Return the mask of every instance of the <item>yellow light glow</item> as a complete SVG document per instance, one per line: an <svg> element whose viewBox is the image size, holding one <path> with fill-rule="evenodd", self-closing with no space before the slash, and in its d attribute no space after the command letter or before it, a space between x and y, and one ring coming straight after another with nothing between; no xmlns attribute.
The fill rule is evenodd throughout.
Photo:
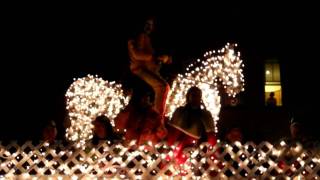
<svg viewBox="0 0 320 180"><path fill-rule="evenodd" d="M282 90L281 89L281 85L265 85L265 92L274 92Z"/></svg>

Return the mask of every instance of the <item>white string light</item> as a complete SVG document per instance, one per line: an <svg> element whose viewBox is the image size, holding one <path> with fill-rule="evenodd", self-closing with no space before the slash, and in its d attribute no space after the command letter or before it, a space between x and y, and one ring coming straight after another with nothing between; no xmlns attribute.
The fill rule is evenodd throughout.
<svg viewBox="0 0 320 180"><path fill-rule="evenodd" d="M45 179L77 178L90 177L89 179L106 177L106 172L108 173L107 178L117 179L121 174L123 178L130 178L135 179L142 177L160 178L169 179L172 177L178 177L181 179L214 179L220 177L227 178L225 172L229 171L232 175L228 178L234 178L239 179L257 177L269 177L276 178L278 177L295 179L298 175L305 179L311 179L318 176L318 172L320 167L319 148L301 149L301 153L296 154L295 149L288 146L282 146L278 144L273 145L267 142L262 142L257 145L249 141L243 145L239 142L229 144L223 143L217 143L214 147L213 151L207 151L210 145L206 143L202 143L199 147L196 146L187 148L184 152L188 160L182 164L177 164L174 158L172 158L172 152L175 147L171 147L164 151L165 143L159 143L146 149L147 145L142 145L134 149L134 150L126 145L118 144L109 145L105 142L102 142L97 145L89 145L87 150L78 149L74 149L71 144L65 145L57 143L56 146L49 147L44 150L40 150L44 144L34 144L30 141L23 144L14 141L10 144L2 144L0 141L0 156L2 160L0 177L4 179L26 179L47 178ZM166 161L166 166L158 166L165 160L164 157L171 153L170 159ZM248 152L249 145L256 149L256 152ZM282 151L279 155L273 154L273 151ZM57 153L54 148L65 150ZM8 150L13 151L8 157L6 151ZM28 148L32 153L28 154L24 152ZM30 158L37 154L38 159ZM171 175L166 173L167 169L171 171ZM50 171L50 174L46 174L45 171ZM109 149L106 151L101 151L101 149ZM234 168L235 164L240 168ZM216 171L213 175L210 171ZM39 167L40 161L43 166ZM236 146L238 151L234 152ZM218 151L222 148L225 151ZM19 161L15 159L19 156ZM51 156L51 160L46 159ZM17 173L19 170L21 174Z"/></svg>
<svg viewBox="0 0 320 180"><path fill-rule="evenodd" d="M219 119L219 115L221 106L217 80L221 80L223 85L226 92L230 96L235 97L239 92L244 91L244 79L242 71L242 67L244 67L240 58L240 53L238 52L236 53L234 49L237 45L228 43L225 47L220 50L216 51L210 51L205 53L204 56L205 60L198 59L194 64L190 64L186 69L186 73L182 75L180 73L177 77L173 82L171 90L168 94L166 115L171 117L173 113L179 106L183 106L185 102L185 96L187 91L190 87L195 86L199 87L202 91L202 98L206 107L210 111L212 115L214 120L215 130L216 134L218 131L217 126L217 122Z"/></svg>
<svg viewBox="0 0 320 180"><path fill-rule="evenodd" d="M66 138L76 143L76 147L84 147L86 141L93 137L92 132L93 127L92 122L96 117L102 115L106 115L112 122L110 123L114 124L113 120L122 108L128 104L129 98L124 96L123 92L120 85L113 82L104 81L102 78L95 77L91 75L86 76L86 77L75 80L71 85L66 93L68 114L71 122L71 126L66 130Z"/></svg>
<svg viewBox="0 0 320 180"><path fill-rule="evenodd" d="M217 79L221 80L224 87L229 96L234 96L243 90L244 82L242 71L243 64L239 52L236 55L234 48L238 45L231 45L228 43L225 47L217 51L210 51L204 54L205 60L198 59L194 64L190 64L184 75L179 74L174 81L168 96L167 103L166 115L170 117L177 108L185 103L185 96L188 89L193 86L197 86L202 90L204 103L208 110L212 113L214 121L215 131L217 134L217 123L221 106L219 93ZM86 77L77 79L71 85L66 93L67 101L67 109L69 113L69 117L71 122L71 127L67 128L66 138L76 143L76 147L83 147L87 141L93 137L92 132L93 126L91 122L98 116L104 114L111 119L113 125L113 120L123 107L128 104L129 98L124 96L121 85L114 82L109 82L97 77L90 75Z"/></svg>

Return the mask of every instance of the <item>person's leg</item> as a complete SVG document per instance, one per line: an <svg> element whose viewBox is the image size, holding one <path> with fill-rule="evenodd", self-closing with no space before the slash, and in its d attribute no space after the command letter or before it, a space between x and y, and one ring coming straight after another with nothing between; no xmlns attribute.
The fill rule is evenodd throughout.
<svg viewBox="0 0 320 180"><path fill-rule="evenodd" d="M146 69L141 68L133 70L135 71L132 72L139 77L147 83L152 87L155 93L154 107L157 112L163 117L165 112L166 99L169 91L170 89L169 85L160 75L155 72L152 72Z"/></svg>
<svg viewBox="0 0 320 180"><path fill-rule="evenodd" d="M166 104L167 97L170 90L170 88L169 84L165 82L161 87L155 88L155 109L158 110L162 118L161 121L162 124L164 124L164 120Z"/></svg>

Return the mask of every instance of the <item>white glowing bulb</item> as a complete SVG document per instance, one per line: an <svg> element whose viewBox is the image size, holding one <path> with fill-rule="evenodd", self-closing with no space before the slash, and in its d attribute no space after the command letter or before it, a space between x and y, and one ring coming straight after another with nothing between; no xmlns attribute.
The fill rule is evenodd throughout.
<svg viewBox="0 0 320 180"><path fill-rule="evenodd" d="M121 173L120 178L124 179L126 177L123 173L122 175Z"/></svg>

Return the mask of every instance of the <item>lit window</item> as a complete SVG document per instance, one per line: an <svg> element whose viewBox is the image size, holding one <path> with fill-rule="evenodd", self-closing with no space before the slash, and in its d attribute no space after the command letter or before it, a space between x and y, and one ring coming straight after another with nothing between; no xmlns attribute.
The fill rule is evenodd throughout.
<svg viewBox="0 0 320 180"><path fill-rule="evenodd" d="M265 101L266 105L271 106L275 105L276 106L281 106L282 104L282 93L280 77L280 66L277 60L270 60L265 63Z"/></svg>

